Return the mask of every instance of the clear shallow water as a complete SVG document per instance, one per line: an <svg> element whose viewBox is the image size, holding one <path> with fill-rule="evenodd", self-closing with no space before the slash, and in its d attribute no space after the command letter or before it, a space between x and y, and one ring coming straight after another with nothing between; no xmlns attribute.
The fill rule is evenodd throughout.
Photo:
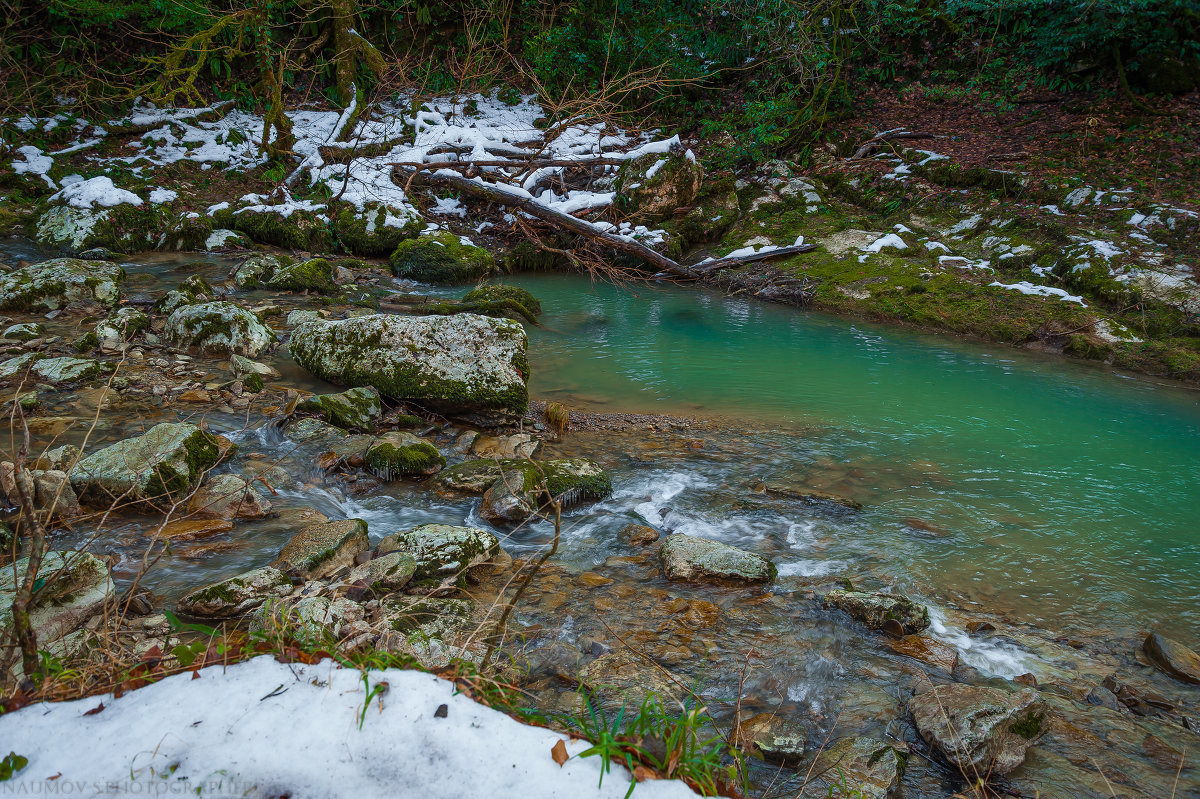
<svg viewBox="0 0 1200 799"><path fill-rule="evenodd" d="M690 482L671 501L678 507L712 492L705 482L746 487L753 478L841 493L864 503L862 514L829 516L800 509L774 521L773 535L795 542L794 573L802 574L833 558L853 574L855 564L873 560L900 583L911 583L1057 630L1104 627L1127 633L1154 626L1191 641L1200 611L1200 392L1058 358L884 328L757 302L670 287L615 287L568 276L523 276L512 280L542 299L544 328L531 330L532 395L594 410L637 410L745 417L774 428L723 463L664 471L655 480ZM721 538L758 537L753 520L709 512L702 523L722 526ZM818 541L820 553L803 551Z"/></svg>

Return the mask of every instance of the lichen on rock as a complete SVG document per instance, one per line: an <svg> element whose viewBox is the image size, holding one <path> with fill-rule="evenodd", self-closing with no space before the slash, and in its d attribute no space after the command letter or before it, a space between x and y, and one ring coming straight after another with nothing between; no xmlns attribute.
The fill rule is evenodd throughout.
<svg viewBox="0 0 1200 799"><path fill-rule="evenodd" d="M290 350L297 363L318 377L343 385L376 387L384 397L417 403L442 412L477 412L524 413L528 400L527 336L519 323L468 314L449 317L403 317L384 315L367 315L340 321L308 321L299 326L291 333Z"/></svg>
<svg viewBox="0 0 1200 799"><path fill-rule="evenodd" d="M393 480L403 477L426 476L440 471L445 465L445 459L433 445L411 433L400 431L393 431L377 438L368 448L365 457L365 465L373 474L384 480Z"/></svg>
<svg viewBox="0 0 1200 799"><path fill-rule="evenodd" d="M209 355L221 355L238 354L252 358L266 351L275 341L275 334L254 314L230 302L220 301L179 307L167 318L163 333L164 338L170 346L182 349L194 349Z"/></svg>
<svg viewBox="0 0 1200 799"><path fill-rule="evenodd" d="M0 276L0 310L41 311L53 311L73 302L93 302L106 307L114 307L120 299L120 286L125 277L125 271L118 265L102 261L88 261L72 258L59 258L30 265Z"/></svg>

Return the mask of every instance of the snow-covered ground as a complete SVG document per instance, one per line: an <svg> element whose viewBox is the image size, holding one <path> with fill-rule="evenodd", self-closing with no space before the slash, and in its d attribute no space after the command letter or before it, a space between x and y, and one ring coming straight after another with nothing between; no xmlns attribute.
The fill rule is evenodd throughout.
<svg viewBox="0 0 1200 799"><path fill-rule="evenodd" d="M624 797L631 784L626 769L616 766L601 781L601 759L576 757L589 744L525 724L455 693L453 684L423 672L394 669L366 672L367 688L361 671L341 668L329 659L313 666L280 663L267 655L243 663L176 675L115 699L110 695L60 703L34 705L0 717L0 743L30 761L3 789L4 794L95 796L119 794L318 798L325 797ZM636 786L635 795L646 799L695 796L683 782L646 781ZM550 751L562 740L570 757L560 768Z"/></svg>

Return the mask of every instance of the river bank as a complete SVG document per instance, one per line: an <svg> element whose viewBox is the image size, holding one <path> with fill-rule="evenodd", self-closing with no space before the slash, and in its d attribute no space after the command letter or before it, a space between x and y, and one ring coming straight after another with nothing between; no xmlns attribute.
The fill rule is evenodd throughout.
<svg viewBox="0 0 1200 799"><path fill-rule="evenodd" d="M530 513L529 462L565 481L560 552L533 575L502 638L503 671L545 714L576 711L580 685L603 689L695 691L724 731L763 713L745 733L768 759L750 763L755 792L826 793L840 767L866 795L951 795L981 763L947 754L920 708L937 685L973 691L939 700L995 714L992 791L1070 797L1198 790L1186 753L1194 737L1194 688L1165 673L1147 632L1187 639L1195 623L1195 394L1175 385L1113 375L1038 354L930 338L765 304L742 295L638 284L623 290L577 277L518 273L502 281L532 294L478 294L425 281L472 268L469 284L556 254L501 249L492 229L517 224L498 208L468 209L453 197L404 197L382 155L328 163L317 147L310 168L341 180L342 197L384 175L362 199L362 240L389 251L389 264L342 255L320 258L259 248L239 254L187 254L201 240L220 250L246 236L331 245L321 190L252 197L212 210L245 186L216 182L213 196L168 188L153 168L114 184L66 180L64 158L33 177L90 189L22 213L43 232L46 215L86 222L83 243L136 250L167 236L167 252L129 257L94 250L85 261L50 262L28 241L8 244L4 380L26 415L51 506L70 488L83 506L53 508L52 549L102 555L88 581L92 629L57 642L63 663L83 652L109 595L123 595L122 646L171 660L198 638L171 623L164 610L216 624L310 636L443 668L456 655L478 663L517 574L555 538L553 524ZM998 341L1030 344L1060 322L1067 337L1099 335L1092 298L993 285L1025 250L983 213L913 227L876 214L854 218L820 185L777 164L722 196L737 213L717 251L819 238L823 248L754 272L756 296L782 285L843 313L897 307L962 318L937 288L953 285L987 307L986 321L1020 333ZM122 465L158 428L181 482L170 516L125 502L155 492L137 481L116 489L65 444ZM442 356L407 335L444 326L451 369L479 369L488 390L398 386L376 360L412 350L428 365ZM563 156L593 155L591 141L646 151L642 178L693 162L667 140L593 131L560 138ZM197 124L150 115L198 164L234 164L228 117ZM1071 222L1118 235L1133 201L1110 207L1087 192ZM618 232L681 252L690 213ZM534 129L521 105L519 126L471 123L472 146L507 146ZM693 552L683 568L666 544L700 539L736 549L719 551L722 572ZM544 196L547 202L609 208L615 194L594 186ZM915 606L898 631L862 606L900 598ZM1122 286L1148 279L1140 251L1104 268ZM911 151L871 164L902 195ZM426 155L465 136L438 111L437 140L408 142ZM1146 206L1160 233L1190 225L1187 209ZM697 194L698 225L709 239L725 215ZM1159 248L1139 221L1120 246ZM459 554L430 556L428 538L450 536ZM446 569L458 579L419 584L418 569ZM1115 365L1137 350L1124 338L1107 350ZM1189 303L1193 284L1181 276L1170 299ZM171 230L136 227L148 218L173 219ZM339 382L376 389L346 397ZM337 119L310 118L319 135ZM97 486L119 507L107 516ZM363 334L326 343L355 324ZM1162 299L1162 314L1188 313Z"/></svg>

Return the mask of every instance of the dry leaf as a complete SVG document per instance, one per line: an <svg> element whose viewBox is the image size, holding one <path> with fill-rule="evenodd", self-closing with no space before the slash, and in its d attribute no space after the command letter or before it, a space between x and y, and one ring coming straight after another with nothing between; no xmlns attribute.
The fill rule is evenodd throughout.
<svg viewBox="0 0 1200 799"><path fill-rule="evenodd" d="M102 701L98 706L87 711L82 715L89 716L97 714L101 712L106 708Z"/></svg>
<svg viewBox="0 0 1200 799"><path fill-rule="evenodd" d="M639 764L634 767L633 774L635 781L640 782L650 780L656 780L660 779L660 775L654 770L643 765Z"/></svg>
<svg viewBox="0 0 1200 799"><path fill-rule="evenodd" d="M554 761L561 767L565 764L569 757L567 753L564 741L560 739L553 747L551 751L551 755Z"/></svg>

